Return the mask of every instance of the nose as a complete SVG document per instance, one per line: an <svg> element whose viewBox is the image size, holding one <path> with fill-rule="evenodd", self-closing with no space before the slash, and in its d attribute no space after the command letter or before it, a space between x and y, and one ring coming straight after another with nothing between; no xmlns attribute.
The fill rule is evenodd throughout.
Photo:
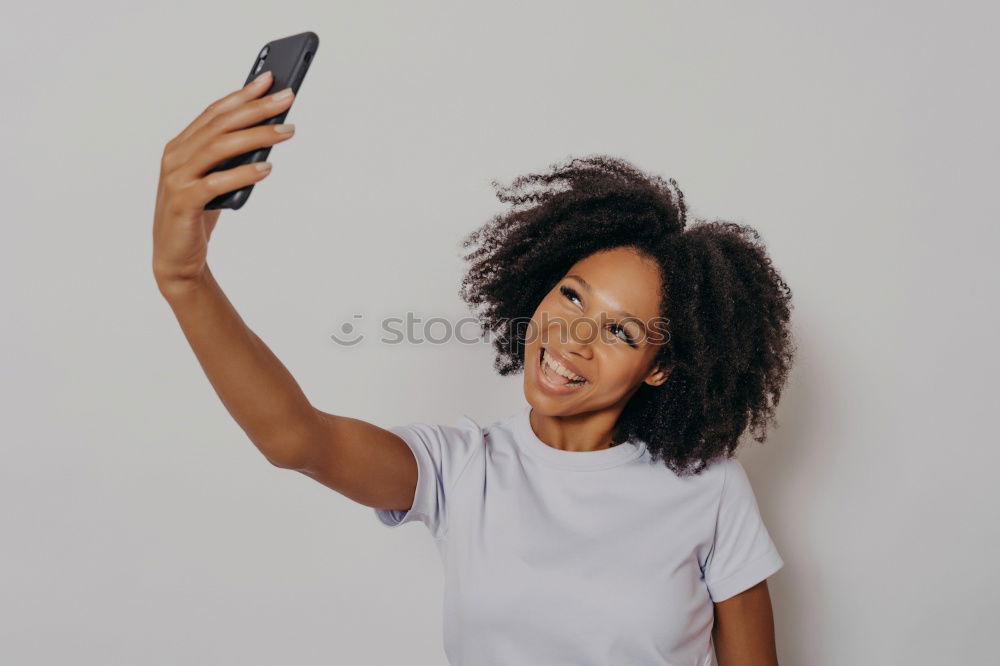
<svg viewBox="0 0 1000 666"><path fill-rule="evenodd" d="M556 338L559 351L566 355L574 355L584 359L590 359L592 355L592 346L598 337L599 332L594 321L581 315L568 321L563 320L559 326L558 334Z"/></svg>

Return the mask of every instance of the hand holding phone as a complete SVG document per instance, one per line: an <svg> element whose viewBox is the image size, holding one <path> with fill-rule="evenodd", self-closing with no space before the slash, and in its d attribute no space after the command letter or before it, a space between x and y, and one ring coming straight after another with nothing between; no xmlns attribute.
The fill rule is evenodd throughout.
<svg viewBox="0 0 1000 666"><path fill-rule="evenodd" d="M299 34L271 41L264 45L258 53L247 77L245 85L249 83L263 71L270 71L272 75L272 82L265 95L289 87L296 96L319 45L319 37L313 32L304 32ZM252 183L237 190L222 194L214 198L204 206L208 210L223 208L238 209L245 204L253 187ZM271 146L265 146L233 157L213 167L209 173L253 163L266 161ZM287 107L278 114L258 123L277 125L283 123L288 112Z"/></svg>
<svg viewBox="0 0 1000 666"><path fill-rule="evenodd" d="M282 124L306 70L299 68L290 71L292 86L281 85L272 70L258 71L263 60L258 58L245 86L213 102L178 135L166 144L161 160L153 229L153 271L160 289L191 283L202 277L206 266L208 241L223 207L239 208L246 200L254 184L269 174L271 165L265 161L272 145L294 136L294 126Z"/></svg>
<svg viewBox="0 0 1000 666"><path fill-rule="evenodd" d="M153 267L157 280L187 280L199 277L204 268L209 238L221 211L205 209L205 204L215 197L256 182L268 176L270 164L266 162L247 164L216 173L205 175L210 166L222 159L283 141L294 136L293 128L258 123L279 110L287 110L294 96L280 98L277 94L258 99L271 79L267 72L261 79L212 103L179 135L167 143L162 155L154 219L153 236L154 242Z"/></svg>

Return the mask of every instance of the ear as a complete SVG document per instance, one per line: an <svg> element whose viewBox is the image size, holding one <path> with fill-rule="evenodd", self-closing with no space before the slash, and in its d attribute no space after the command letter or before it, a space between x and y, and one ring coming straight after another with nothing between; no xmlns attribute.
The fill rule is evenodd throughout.
<svg viewBox="0 0 1000 666"><path fill-rule="evenodd" d="M672 370L672 367L664 369L657 367L648 375L644 382L652 386L658 386L665 382L669 376Z"/></svg>

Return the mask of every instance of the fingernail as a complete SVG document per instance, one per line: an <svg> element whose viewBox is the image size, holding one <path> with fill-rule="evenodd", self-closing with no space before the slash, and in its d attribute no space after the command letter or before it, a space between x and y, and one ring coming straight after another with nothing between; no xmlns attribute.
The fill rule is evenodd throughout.
<svg viewBox="0 0 1000 666"><path fill-rule="evenodd" d="M283 90L272 96L275 101L280 101L284 100L288 98L292 95L292 90L290 87Z"/></svg>
<svg viewBox="0 0 1000 666"><path fill-rule="evenodd" d="M258 75L251 83L251 85L252 85L258 82L264 78L269 74L270 74L270 70L268 70Z"/></svg>
<svg viewBox="0 0 1000 666"><path fill-rule="evenodd" d="M279 133L289 133L293 132L295 128L295 124L279 124L274 126L275 131Z"/></svg>
<svg viewBox="0 0 1000 666"><path fill-rule="evenodd" d="M260 171L266 171L271 169L271 163L267 162L260 162L255 164L256 169Z"/></svg>

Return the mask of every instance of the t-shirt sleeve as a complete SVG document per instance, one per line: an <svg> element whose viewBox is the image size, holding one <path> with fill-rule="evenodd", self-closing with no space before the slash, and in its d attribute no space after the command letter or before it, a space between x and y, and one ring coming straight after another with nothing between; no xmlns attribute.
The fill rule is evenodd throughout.
<svg viewBox="0 0 1000 666"><path fill-rule="evenodd" d="M714 541L703 570L705 582L713 602L720 602L748 589L778 571L784 563L764 524L748 477L741 463L735 457L723 461L725 466Z"/></svg>
<svg viewBox="0 0 1000 666"><path fill-rule="evenodd" d="M423 522L435 539L442 539L447 533L447 517L451 491L461 475L483 443L482 432L479 426L466 415L454 425L416 423L387 428L403 439L412 451L417 462L418 478L412 505L408 511L375 508L375 513L383 525L394 527L416 520Z"/></svg>

